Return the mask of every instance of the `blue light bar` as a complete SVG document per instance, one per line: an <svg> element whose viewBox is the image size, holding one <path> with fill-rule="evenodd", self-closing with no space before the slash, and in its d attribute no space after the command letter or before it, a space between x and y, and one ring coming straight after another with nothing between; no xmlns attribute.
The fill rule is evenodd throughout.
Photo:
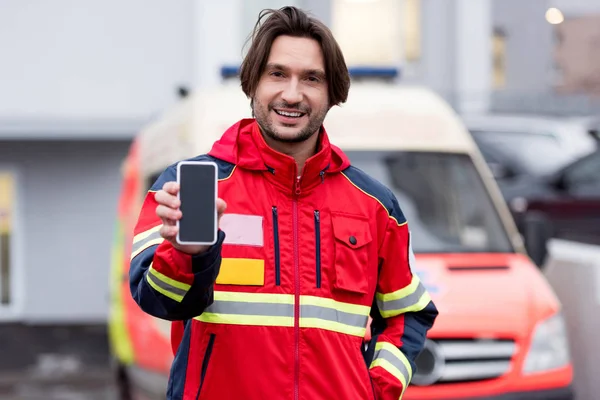
<svg viewBox="0 0 600 400"><path fill-rule="evenodd" d="M393 67L373 67L362 66L358 67L348 67L349 73L352 78L397 78L400 74L399 68ZM222 67L221 68L221 74L222 78L229 78L239 76L239 66L227 65Z"/></svg>

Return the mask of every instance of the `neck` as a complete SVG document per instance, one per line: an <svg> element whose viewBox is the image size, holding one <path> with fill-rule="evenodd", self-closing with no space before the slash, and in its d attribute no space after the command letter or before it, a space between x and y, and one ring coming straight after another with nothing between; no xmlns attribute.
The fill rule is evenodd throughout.
<svg viewBox="0 0 600 400"><path fill-rule="evenodd" d="M263 134L264 139L268 146L276 151L287 155L293 157L296 162L298 170L298 174L301 175L305 164L308 158L309 158L317 153L317 145L319 137L318 131L305 141L297 143L282 142L272 138L267 135Z"/></svg>

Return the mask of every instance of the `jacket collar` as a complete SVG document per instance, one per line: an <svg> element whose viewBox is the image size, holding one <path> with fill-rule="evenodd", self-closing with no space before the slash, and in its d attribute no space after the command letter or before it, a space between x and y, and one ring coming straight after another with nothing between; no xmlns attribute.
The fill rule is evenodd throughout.
<svg viewBox="0 0 600 400"><path fill-rule="evenodd" d="M326 175L338 172L349 166L350 162L341 150L329 142L329 138L323 126L319 135L318 152L307 160L301 176L298 181L297 166L293 157L278 152L267 145L261 133L258 125L254 119L242 119L228 129L214 145L209 154L217 158L236 164L238 168L263 172L267 178L286 193L298 195L309 191L325 181Z"/></svg>

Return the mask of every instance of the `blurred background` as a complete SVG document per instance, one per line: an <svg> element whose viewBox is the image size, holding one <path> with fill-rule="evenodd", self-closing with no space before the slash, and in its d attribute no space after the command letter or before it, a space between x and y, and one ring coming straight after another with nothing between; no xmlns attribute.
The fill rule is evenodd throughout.
<svg viewBox="0 0 600 400"><path fill-rule="evenodd" d="M0 399L117 399L107 333L107 322L110 300L109 276L123 161L136 134L158 115L195 90L220 84L224 68L235 68L241 61L244 44L261 9L295 5L311 12L332 28L350 66L389 68L397 75L394 84L413 84L433 89L460 115L481 150L526 241L530 240L530 255L541 269L548 259L548 239L560 239L576 247L561 248L565 254L582 255L576 246L581 243L593 255L578 264L591 262L575 299L572 289L559 287L568 274L549 280L561 298L576 313L578 301L600 306L600 266L596 261L600 244L600 157L598 150L600 123L600 2L596 0L218 0L0 0ZM582 387L589 383L585 373L599 373L600 366L588 366L580 374ZM539 222L537 234L529 237L524 227L532 218ZM576 350L584 353L593 349L585 346ZM584 316L574 313L571 322Z"/></svg>

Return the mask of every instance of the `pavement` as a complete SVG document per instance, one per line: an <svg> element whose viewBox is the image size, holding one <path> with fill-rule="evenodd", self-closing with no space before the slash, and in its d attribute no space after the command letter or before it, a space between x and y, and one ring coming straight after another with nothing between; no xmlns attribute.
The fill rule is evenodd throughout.
<svg viewBox="0 0 600 400"><path fill-rule="evenodd" d="M60 326L13 324L0 324L0 400L118 400L110 366L110 360L106 329L103 325L84 326L80 325Z"/></svg>

